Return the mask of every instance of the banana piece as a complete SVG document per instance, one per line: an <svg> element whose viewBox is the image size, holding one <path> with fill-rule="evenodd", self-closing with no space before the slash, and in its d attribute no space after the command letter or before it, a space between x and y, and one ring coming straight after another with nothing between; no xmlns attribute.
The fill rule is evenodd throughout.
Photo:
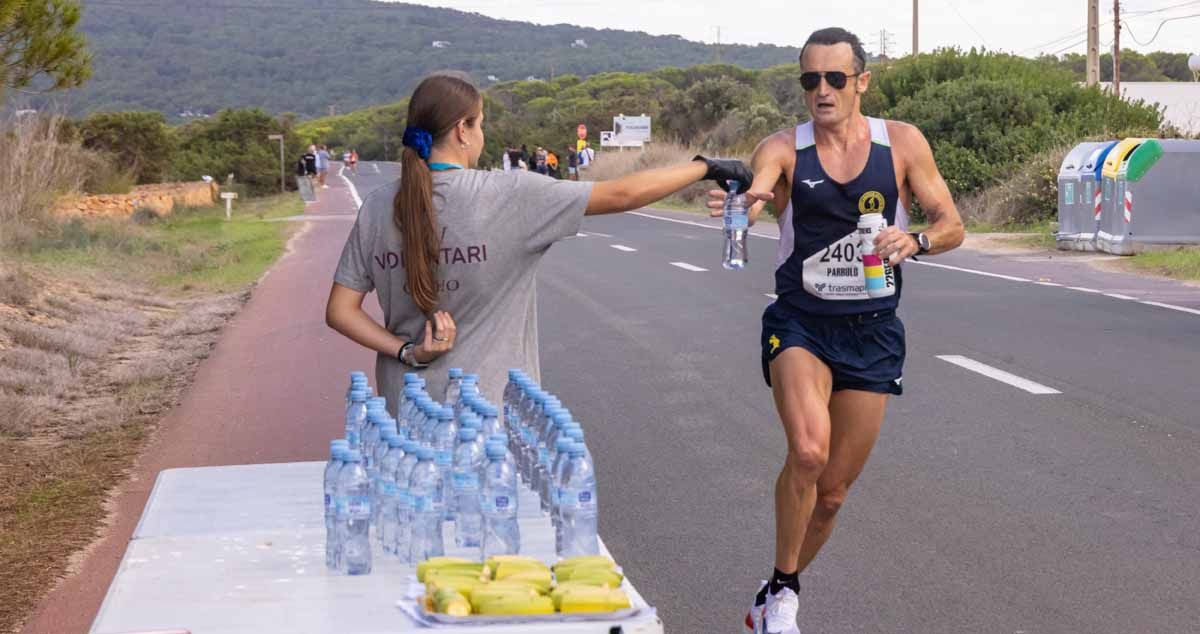
<svg viewBox="0 0 1200 634"><path fill-rule="evenodd" d="M465 559L452 557L434 557L418 563L417 568L418 581L424 582L426 574L433 570L447 570L451 569L460 570L474 570L476 574L480 574L484 568L484 564L479 562L473 562Z"/></svg>
<svg viewBox="0 0 1200 634"><path fill-rule="evenodd" d="M578 582L590 585L607 585L612 588L618 587L624 578L622 573L611 569L595 567L579 566L571 569L556 573L556 578L560 583L567 582Z"/></svg>
<svg viewBox="0 0 1200 634"><path fill-rule="evenodd" d="M498 568L500 563L511 562L545 566L541 560L533 557L521 555L510 555L494 555L488 558L485 563L494 571Z"/></svg>
<svg viewBox="0 0 1200 634"><path fill-rule="evenodd" d="M530 568L498 579L497 583L519 583L529 585L535 587L541 595L549 592L552 580L551 572L545 568L538 569Z"/></svg>
<svg viewBox="0 0 1200 634"><path fill-rule="evenodd" d="M439 590L448 589L461 593L465 596L469 594L474 588L487 583L476 576L460 576L440 574L431 574L427 576L425 584L427 592L432 594Z"/></svg>
<svg viewBox="0 0 1200 634"><path fill-rule="evenodd" d="M544 572L547 576L551 572L546 565L539 561L529 562L507 561L500 562L494 572L494 579L498 581L514 575L530 572Z"/></svg>
<svg viewBox="0 0 1200 634"><path fill-rule="evenodd" d="M489 583L478 586L470 591L468 596L471 605L477 610L483 603L503 598L515 598L528 600L540 595L537 590L530 586L522 584Z"/></svg>
<svg viewBox="0 0 1200 634"><path fill-rule="evenodd" d="M525 597L514 595L508 595L485 601L477 606L477 613L483 615L521 615L552 614L555 610L553 600L549 597L537 595L530 597Z"/></svg>
<svg viewBox="0 0 1200 634"><path fill-rule="evenodd" d="M570 568L578 565L599 566L605 566L611 569L615 569L616 563L610 557L603 555L585 555L564 559L554 564L553 568L556 572L560 569Z"/></svg>
<svg viewBox="0 0 1200 634"><path fill-rule="evenodd" d="M608 612L629 608L631 604L625 592L621 590L604 588L577 588L568 590L552 598L558 610L563 613Z"/></svg>
<svg viewBox="0 0 1200 634"><path fill-rule="evenodd" d="M434 608L436 612L447 614L453 616L469 616L472 610L471 605L465 596L455 590L447 589L440 589L434 595Z"/></svg>

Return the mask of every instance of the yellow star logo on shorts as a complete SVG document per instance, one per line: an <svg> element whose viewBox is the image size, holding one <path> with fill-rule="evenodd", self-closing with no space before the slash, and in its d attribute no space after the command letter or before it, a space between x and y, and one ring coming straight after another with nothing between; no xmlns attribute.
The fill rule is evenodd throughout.
<svg viewBox="0 0 1200 634"><path fill-rule="evenodd" d="M770 351L772 353L778 350L781 344L780 339L776 335L772 335L768 341L772 347Z"/></svg>

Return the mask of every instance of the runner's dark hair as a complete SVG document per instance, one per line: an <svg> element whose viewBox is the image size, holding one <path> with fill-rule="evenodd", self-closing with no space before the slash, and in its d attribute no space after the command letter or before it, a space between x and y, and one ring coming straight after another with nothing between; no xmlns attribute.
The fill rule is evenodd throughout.
<svg viewBox="0 0 1200 634"><path fill-rule="evenodd" d="M810 45L834 45L842 43L850 44L855 58L855 72L861 73L865 70L867 57L861 41L856 35L844 29L837 27L830 27L813 32L801 49L800 57L802 61L804 50Z"/></svg>
<svg viewBox="0 0 1200 634"><path fill-rule="evenodd" d="M407 285L414 303L426 314L433 313L438 303L437 277L441 243L432 196L432 173L428 165L413 147L403 149L400 187L393 201L393 220L402 237L403 260ZM432 135L434 147L442 143L462 120L470 128L479 124L483 106L482 96L472 83L456 77L437 74L422 81L411 96L407 114L407 126L422 129Z"/></svg>

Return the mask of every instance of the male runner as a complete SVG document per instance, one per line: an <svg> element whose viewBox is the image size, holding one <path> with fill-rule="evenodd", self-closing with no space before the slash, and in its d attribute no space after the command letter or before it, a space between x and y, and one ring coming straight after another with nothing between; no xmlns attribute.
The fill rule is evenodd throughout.
<svg viewBox="0 0 1200 634"><path fill-rule="evenodd" d="M841 28L813 32L802 50L800 80L812 121L770 136L760 143L752 158L751 220L772 198L783 211L776 283L778 298L763 314L762 357L764 376L772 390L788 444L787 458L775 486L776 538L774 572L757 596L745 624L756 632L797 633L799 577L830 535L847 492L865 464L881 427L889 394L900 395L905 350L905 328L895 314L902 284L899 264L912 255L944 253L960 245L964 234L961 220L924 135L912 125L863 117L860 110L861 95L868 89L871 73L865 69L866 56L859 38ZM871 300L865 290L856 224L861 213L882 213L890 225L875 241L877 253L895 267L895 295ZM907 212L915 197L932 224L923 234L906 234ZM714 192L709 203L717 216L725 194Z"/></svg>

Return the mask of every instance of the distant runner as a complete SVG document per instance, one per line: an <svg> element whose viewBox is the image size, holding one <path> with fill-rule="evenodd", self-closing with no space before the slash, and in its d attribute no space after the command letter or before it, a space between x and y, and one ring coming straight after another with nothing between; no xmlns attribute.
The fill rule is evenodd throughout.
<svg viewBox="0 0 1200 634"><path fill-rule="evenodd" d="M349 154L349 164L350 170L353 175L357 175L357 165L359 160L359 156L356 150L352 148Z"/></svg>
<svg viewBox="0 0 1200 634"><path fill-rule="evenodd" d="M762 321L762 366L788 440L788 456L775 484L775 562L770 580L761 587L745 622L755 632L797 633L799 575L812 561L834 528L836 515L875 444L889 395L902 393L901 375L906 352L904 327L895 313L901 295L901 263L912 255L945 253L962 243L964 227L924 135L911 124L863 117L860 97L868 89L871 73L865 69L866 55L858 38L841 28L813 32L802 50L800 81L812 120L764 139L753 154L752 220L771 198L782 213L776 284L777 301L766 308ZM861 215L881 212L889 225L874 242L876 253L893 266L895 293L889 297L870 298L866 293L857 224ZM925 233L907 233L907 211L916 197L931 224ZM709 204L717 216L725 193L713 191Z"/></svg>
<svg viewBox="0 0 1200 634"><path fill-rule="evenodd" d="M319 145L316 155L317 157L317 176L319 185L324 189L328 188L326 182L330 159L330 155L325 145Z"/></svg>
<svg viewBox="0 0 1200 634"><path fill-rule="evenodd" d="M305 174L311 183L316 176L318 172L317 168L318 162L317 150L315 145L310 145L307 151L302 157L305 168Z"/></svg>

